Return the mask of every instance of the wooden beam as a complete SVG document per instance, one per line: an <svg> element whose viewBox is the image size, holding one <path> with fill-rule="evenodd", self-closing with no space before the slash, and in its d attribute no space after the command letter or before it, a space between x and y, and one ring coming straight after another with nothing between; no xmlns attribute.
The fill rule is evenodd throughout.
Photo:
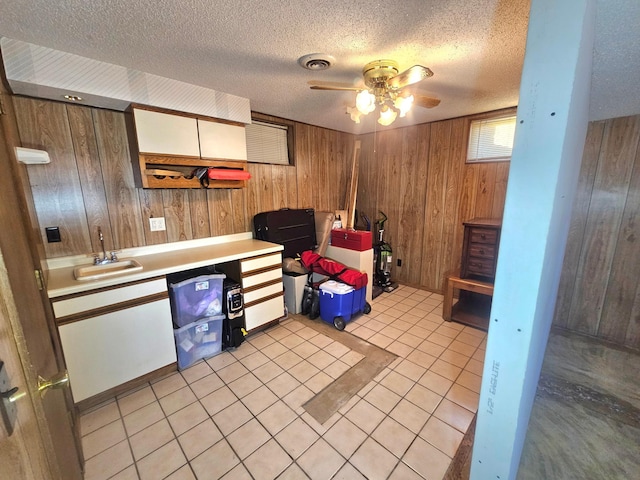
<svg viewBox="0 0 640 480"><path fill-rule="evenodd" d="M361 140L356 140L354 144L354 148L352 160L352 168L349 188L347 192L346 207L347 213L346 228L354 228L355 222L355 209L357 194L358 183L359 161L361 144Z"/></svg>

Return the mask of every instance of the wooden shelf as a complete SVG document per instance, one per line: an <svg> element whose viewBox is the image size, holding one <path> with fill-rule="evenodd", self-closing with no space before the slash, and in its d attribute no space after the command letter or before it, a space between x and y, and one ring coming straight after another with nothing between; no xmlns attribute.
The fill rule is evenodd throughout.
<svg viewBox="0 0 640 480"><path fill-rule="evenodd" d="M140 154L139 157L140 179L140 186L143 188L202 188L199 179L195 177L189 179L182 176L146 175L144 170L153 170L155 169L179 171L188 176L195 168L203 167L228 168L247 171L247 162L243 161L214 160L208 159ZM247 184L247 180L210 180L208 188L227 188L232 189L245 188Z"/></svg>
<svg viewBox="0 0 640 480"><path fill-rule="evenodd" d="M443 304L443 318L447 321L454 321L486 330L488 329L489 318L493 291L493 284L487 282L471 279L463 279L456 275L449 275L447 278L445 294ZM453 302L454 290L459 290L459 300L454 306Z"/></svg>
<svg viewBox="0 0 640 480"><path fill-rule="evenodd" d="M451 321L453 321L485 330L488 329L489 318L490 314L492 297L472 292L461 291L459 301L452 306Z"/></svg>

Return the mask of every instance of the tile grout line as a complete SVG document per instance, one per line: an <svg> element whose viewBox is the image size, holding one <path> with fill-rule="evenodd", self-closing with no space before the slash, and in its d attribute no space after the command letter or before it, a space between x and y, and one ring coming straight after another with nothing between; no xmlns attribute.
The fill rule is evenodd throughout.
<svg viewBox="0 0 640 480"><path fill-rule="evenodd" d="M245 377L250 373L256 378L259 383L258 387L250 391L241 397L233 390L231 390L234 400L233 404L238 402L251 413L251 418L245 422L240 426L235 428L234 431L246 424L249 421L255 419L258 425L259 425L269 433L270 439L258 447L246 456L247 459L260 448L272 439L276 441L275 442L287 455L292 462L287 466L283 472L290 468L290 465L296 465L304 471L297 461L300 458L314 445L321 439L324 439L324 436L339 420L344 419L352 424L354 423L346 416L354 407L358 402L363 401L383 414L381 419L373 428L370 433L366 433L364 440L357 445L349 457L347 457L339 451L337 451L341 458L345 459L346 463L338 469L338 473L348 463L350 466L359 471L350 461L356 453L369 438L390 454L396 461L391 469L391 474L397 469L400 463L404 463L402 459L416 441L416 438L421 438L421 440L429 442L420 436L420 432L415 433L411 432L414 435L412 440L404 450L401 456L398 456L379 443L372 435L388 417L392 421L399 423L389 415L395 409L402 400L408 401L413 405L422 410L429 415L428 416L427 420L421 430L425 427L429 419L435 415L426 411L419 405L417 405L406 398L406 395L417 385L421 386L439 397L438 403L433 408L434 413L455 385L456 385L476 393L476 392L457 382L464 371L472 375L477 375L466 369L472 359L481 348L483 340L480 341L477 346L470 345L460 340L461 342L474 348L473 353L469 356L453 350L450 350L451 344L457 340L461 334L466 332L465 328L458 330L454 338L445 336L451 340L447 347L433 343L443 348L439 355L435 356L421 350L418 347L426 341L432 334L437 333L438 328L441 326L445 326L441 321L439 326L432 330L427 337L423 339L419 337L415 337L420 340L416 347L412 347L411 345L405 344L400 340L388 337L380 332L394 323L398 321L402 321L403 316L411 310L404 310L399 316L389 319L385 325L375 332L385 337L393 344L394 342L398 342L410 348L410 349L406 355L398 355L398 359L386 367L376 376L374 380L360 391L355 394L354 397L358 396L358 401L343 413L338 411L334 415L338 415L337 419L332 422L331 426L327 427L322 433L313 425L303 418L304 412L298 413L299 408L294 409L295 417L294 421L298 419L302 420L303 424L312 429L318 436L318 437L305 451L300 453L296 459L294 459L279 441L269 432L252 411L248 410L242 399L249 395L259 388L266 387L270 392L274 394L277 399L276 401L281 401L290 408L292 407L283 399L285 397L297 389L301 386L306 386L307 384L315 375L308 378L303 382L292 376L299 385L281 398L267 383L271 382L285 373L289 373L285 369L273 378L268 380L266 383L252 373L253 369L248 369L242 362L243 359L248 357L257 352L261 352L261 348L253 347L254 351L246 354L240 357L236 357L232 352L231 355L234 359L232 363L227 365L223 368L232 364L238 363L248 370L247 372L239 377L229 381L229 383L219 377L224 387L229 388L230 384ZM274 341L268 345L276 342L285 348L285 351L273 358L267 356L268 360L261 365L271 363L278 365L281 369L282 367L274 361L281 356L289 353L298 354L293 350L306 342L313 345L333 358L332 364L344 357L346 353L338 357L326 351L326 348L331 344L328 344L322 347L318 347L314 344L310 340L317 335L308 338L302 337L303 343L299 343L293 347L289 347L280 341L291 335L294 334L301 329L294 330L287 328L285 323L274 327L274 329L283 326L288 332L287 334L278 338L271 337ZM393 407L386 413L375 405L372 404L365 398L377 385L388 390L398 396L398 401L394 403ZM218 428L213 419L213 415L209 415L209 413L202 402L202 399L218 390L217 389L200 398L196 395L193 389L192 384L211 374L217 374L217 372L211 365L207 364L211 371L211 373L195 379L191 382L189 382L182 372L179 372L186 385L189 386L190 391L196 399L196 401L182 407L171 414L172 415L189 406L197 402L200 406L207 414L207 419L195 425L190 427L189 431L209 419L213 421L217 428ZM437 392L435 392L428 387L419 383L422 378L427 372L431 372L435 375L439 376L451 383L442 396ZM413 384L403 395L398 394L392 389L381 383L388 377L391 372L393 372ZM434 363L439 360L460 369L460 371L453 380L443 376L431 369ZM426 370L415 380L396 370L396 369L404 360L420 368ZM149 383L148 386L152 390L154 397L171 429L173 435L173 439L169 441L177 440L182 453L186 459L187 457L174 428L169 421L169 417L165 414L165 409L160 402L158 395L153 387L153 384ZM429 367L425 369L420 365L408 359L408 356L417 351L435 358ZM463 367L447 362L445 359L441 358L448 350L458 355L463 355L466 359ZM233 467L229 471L234 469L240 464L253 476L245 464L244 459L241 459L233 447L227 439L227 435L223 434L221 439L215 445L220 441L224 439L240 462ZM424 319L435 310L441 306L441 302L437 305L434 305L431 310L426 312L423 316L418 318L412 325L415 325L419 322ZM127 433L127 439L130 451L132 455L137 474L140 475L136 459L133 455L133 450L129 435ZM297 365L305 361L317 368L318 368L321 373L324 370L319 368L308 360L313 354L306 357L299 355L301 360L295 364ZM123 424L126 433L127 431L124 425L124 418L117 398L115 398L117 408L120 416L120 420ZM465 406L451 400L448 400L451 402L469 412ZM383 314L387 310L393 309L393 303L377 315ZM161 398L164 398L178 391L185 387L181 387L174 391L169 393ZM436 445L430 444L439 451L450 458L446 453L439 449ZM196 475L191 466L191 460L187 460L187 461L193 474ZM444 422L444 423L458 432L457 428ZM269 408L271 407L268 406L257 413L259 414ZM411 292L407 296L403 297L406 301L411 295ZM128 413L130 414L141 408L145 408L143 406ZM204 451L192 459L193 460L204 453ZM412 467L405 463L405 465L415 471ZM176 471L184 467L183 463ZM150 452L139 460L141 459L154 452ZM418 302L412 306L414 306L422 302ZM331 377L334 382L336 378ZM334 342L340 343L336 339ZM400 298L398 302L403 301ZM375 317L369 320L373 320L377 317ZM293 318L291 322L296 321ZM318 393L312 389L309 390ZM281 429L276 435L283 430ZM149 426L155 425L157 422ZM287 425L291 425L290 421ZM158 448L162 448L165 444ZM130 467L128 465L125 469ZM355 426L360 429L356 424ZM410 323L408 320L406 323ZM474 413L472 410L470 413ZM148 426L144 428L150 428Z"/></svg>

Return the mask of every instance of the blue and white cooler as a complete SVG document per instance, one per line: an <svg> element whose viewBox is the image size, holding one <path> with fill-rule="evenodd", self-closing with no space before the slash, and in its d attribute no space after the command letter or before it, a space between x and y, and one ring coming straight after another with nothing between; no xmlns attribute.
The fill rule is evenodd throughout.
<svg viewBox="0 0 640 480"><path fill-rule="evenodd" d="M322 320L333 325L339 330L344 330L346 323L352 319L352 316L360 312L367 314L371 312L371 307L366 301L366 286L356 290L352 287L346 284L330 280L319 285L320 295L320 316Z"/></svg>

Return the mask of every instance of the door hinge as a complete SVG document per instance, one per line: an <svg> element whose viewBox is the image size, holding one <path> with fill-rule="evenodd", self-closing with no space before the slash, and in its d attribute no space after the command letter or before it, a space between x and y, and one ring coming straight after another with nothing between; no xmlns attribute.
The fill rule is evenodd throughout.
<svg viewBox="0 0 640 480"><path fill-rule="evenodd" d="M42 274L41 270L37 269L33 271L34 272L36 280L37 285L39 290L42 291L44 290L44 285L43 281Z"/></svg>

